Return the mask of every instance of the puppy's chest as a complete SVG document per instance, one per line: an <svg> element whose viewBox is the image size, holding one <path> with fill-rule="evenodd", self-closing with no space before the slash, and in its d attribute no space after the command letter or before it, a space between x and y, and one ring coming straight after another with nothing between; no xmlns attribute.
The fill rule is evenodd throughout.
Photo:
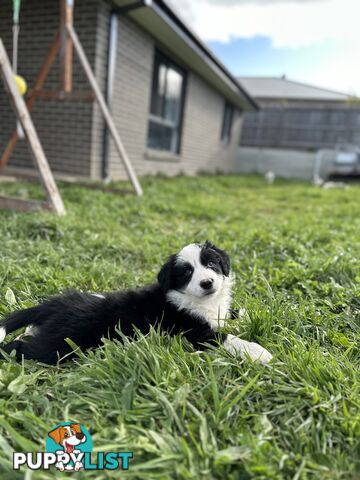
<svg viewBox="0 0 360 480"><path fill-rule="evenodd" d="M230 307L227 302L223 301L221 302L216 302L212 305L199 305L195 306L192 310L192 314L203 318L205 322L209 324L214 330L216 330L224 325L224 319L227 317Z"/></svg>
<svg viewBox="0 0 360 480"><path fill-rule="evenodd" d="M168 300L174 305L176 306L179 311L183 311L207 323L215 330L224 325L223 319L227 317L230 307L231 299L229 295L221 295L220 297L212 299L198 299L190 298L176 292L169 292L167 296Z"/></svg>

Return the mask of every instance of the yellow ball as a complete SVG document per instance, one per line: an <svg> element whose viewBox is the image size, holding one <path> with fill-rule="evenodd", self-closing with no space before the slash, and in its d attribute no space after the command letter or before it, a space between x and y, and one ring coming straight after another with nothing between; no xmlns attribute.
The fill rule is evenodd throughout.
<svg viewBox="0 0 360 480"><path fill-rule="evenodd" d="M15 75L15 81L17 85L17 87L19 91L22 96L25 95L25 94L27 90L27 84L24 78L19 75Z"/></svg>

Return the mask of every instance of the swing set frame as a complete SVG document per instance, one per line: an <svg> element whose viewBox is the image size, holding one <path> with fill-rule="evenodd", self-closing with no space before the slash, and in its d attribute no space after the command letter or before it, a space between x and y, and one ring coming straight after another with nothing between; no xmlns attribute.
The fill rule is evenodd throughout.
<svg viewBox="0 0 360 480"><path fill-rule="evenodd" d="M34 126L29 112L33 109L35 103L38 98L48 98L61 100L70 99L89 101L96 99L102 113L128 177L132 184L135 192L139 196L143 194L142 189L105 100L77 34L73 24L74 0L60 0L60 17L59 28L41 67L32 89L29 93L25 102L18 91L11 66L2 41L0 37L0 72L14 108L17 119L23 129L34 163L37 168L48 197L48 202L44 203L0 196L0 208L14 209L24 211L44 208L55 212L60 215L65 213L63 203ZM91 91L79 92L73 91L72 79L73 75L73 54L74 48L91 87ZM60 87L58 91L44 91L44 84L58 54L60 58ZM6 166L15 148L19 138L18 128L15 128L12 133L0 160L0 171Z"/></svg>

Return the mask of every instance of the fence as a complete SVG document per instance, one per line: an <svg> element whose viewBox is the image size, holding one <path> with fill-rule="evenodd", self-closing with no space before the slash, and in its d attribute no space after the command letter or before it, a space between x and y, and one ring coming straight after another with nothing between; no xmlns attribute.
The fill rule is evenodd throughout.
<svg viewBox="0 0 360 480"><path fill-rule="evenodd" d="M241 146L305 149L333 148L339 143L347 143L360 145L360 107L345 107L333 108L324 107L320 108L290 107L267 107L257 113L245 113L241 142Z"/></svg>

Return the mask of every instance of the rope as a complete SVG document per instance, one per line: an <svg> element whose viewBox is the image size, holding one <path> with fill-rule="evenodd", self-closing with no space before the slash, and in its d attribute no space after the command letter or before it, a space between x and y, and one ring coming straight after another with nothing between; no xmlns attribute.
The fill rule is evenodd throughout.
<svg viewBox="0 0 360 480"><path fill-rule="evenodd" d="M18 67L18 43L20 28L20 18L21 0L13 0L13 48L12 63L12 67L14 75L18 74L17 73ZM17 122L17 132L20 139L24 138L24 132L21 126L20 122Z"/></svg>
<svg viewBox="0 0 360 480"><path fill-rule="evenodd" d="M13 0L13 47L12 66L14 74L18 73L17 72L18 62L18 42L19 32L20 28L19 23L20 14L21 0Z"/></svg>
<svg viewBox="0 0 360 480"><path fill-rule="evenodd" d="M19 24L20 11L21 5L21 0L13 0L13 23L15 24Z"/></svg>

